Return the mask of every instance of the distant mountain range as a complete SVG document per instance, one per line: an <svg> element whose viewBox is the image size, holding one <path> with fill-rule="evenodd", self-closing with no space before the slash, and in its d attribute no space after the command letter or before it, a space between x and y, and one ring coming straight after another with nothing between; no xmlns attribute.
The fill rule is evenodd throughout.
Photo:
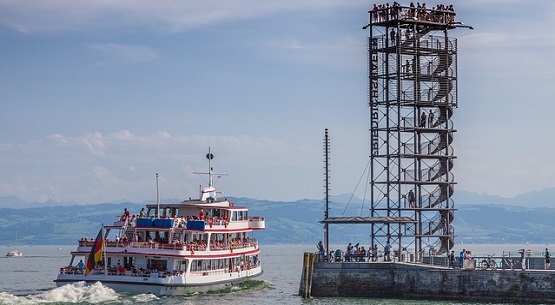
<svg viewBox="0 0 555 305"><path fill-rule="evenodd" d="M525 194L509 198L459 191L454 196L456 209L454 223L457 243L519 243L550 244L554 242L555 230L553 223L555 216L555 206L552 202L555 197L555 189L547 189L542 191ZM0 244L29 244L33 245L46 244L73 244L82 237L93 238L101 224L110 224L127 208L136 214L145 203L104 203L80 205L66 202L28 203L16 197L0 197ZM292 202L283 202L242 198L231 198L239 205L249 207L250 216L263 216L266 220L266 230L254 232L254 236L263 244L314 244L323 239L323 225L318 222L324 218L324 200L305 199ZM330 216L368 216L368 203L346 194L332 197L330 205ZM360 242L364 244L368 242L368 227L361 225L337 225L330 228L331 244L345 244L349 242Z"/></svg>

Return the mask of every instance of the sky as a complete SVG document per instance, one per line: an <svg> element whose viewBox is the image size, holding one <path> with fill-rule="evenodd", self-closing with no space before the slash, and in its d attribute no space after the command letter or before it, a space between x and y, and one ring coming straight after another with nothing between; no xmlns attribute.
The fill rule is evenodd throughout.
<svg viewBox="0 0 555 305"><path fill-rule="evenodd" d="M0 0L0 197L16 196L28 202L53 201L87 203L155 200L157 172L161 199L198 197L199 186L206 184L206 177L192 173L207 170L206 154L210 148L215 157L212 166L217 173L226 173L215 180L216 188L229 196L282 201L324 198L323 136L328 127L331 146L331 194L353 193L367 163L369 152L366 48L368 31L362 30L373 2L357 0L260 0L202 1L163 0L79 1L46 0L40 1ZM521 0L468 0L453 2L459 20L475 29L456 29L450 34L458 39L458 106L453 117L457 131L453 145L457 157L454 170L456 189L506 197L555 187L554 152L555 102L551 92L555 83L555 0L538 0L525 11ZM442 2L426 1L428 7Z"/></svg>

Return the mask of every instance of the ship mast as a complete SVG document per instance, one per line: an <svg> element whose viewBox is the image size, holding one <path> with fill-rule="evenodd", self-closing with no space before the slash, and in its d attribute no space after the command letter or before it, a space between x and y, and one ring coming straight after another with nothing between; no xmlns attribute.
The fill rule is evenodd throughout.
<svg viewBox="0 0 555 305"><path fill-rule="evenodd" d="M209 150L207 155L206 156L207 160L208 158L208 165L209 169L208 173L209 177L209 186L207 187L213 187L213 170L211 166L211 161L214 157L214 156L211 152L209 146Z"/></svg>
<svg viewBox="0 0 555 305"><path fill-rule="evenodd" d="M208 172L204 173L205 172L192 172L196 174L208 175L208 186L204 188L201 187L201 191L200 198L201 201L214 202L216 198L217 193L214 187L214 183L213 179L214 175L223 176L228 174L222 173L213 174L213 169L211 165L211 160L214 159L214 155L213 155L209 146L209 150L205 157L208 159Z"/></svg>

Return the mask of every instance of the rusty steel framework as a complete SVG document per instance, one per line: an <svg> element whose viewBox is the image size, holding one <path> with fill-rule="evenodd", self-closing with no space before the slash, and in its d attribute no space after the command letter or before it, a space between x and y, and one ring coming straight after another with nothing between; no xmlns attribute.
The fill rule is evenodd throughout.
<svg viewBox="0 0 555 305"><path fill-rule="evenodd" d="M370 11L370 23L363 28L369 28L368 49L370 126L370 174L371 198L370 217L400 219L396 221L371 223L371 243L383 246L390 244L393 253L414 255L415 260L420 260L424 254L441 255L453 248L455 234L452 224L455 209L452 196L456 182L451 171L455 157L452 145L453 135L456 131L452 120L453 111L457 106L457 40L448 35L449 31L458 27L453 11L396 6Z"/></svg>

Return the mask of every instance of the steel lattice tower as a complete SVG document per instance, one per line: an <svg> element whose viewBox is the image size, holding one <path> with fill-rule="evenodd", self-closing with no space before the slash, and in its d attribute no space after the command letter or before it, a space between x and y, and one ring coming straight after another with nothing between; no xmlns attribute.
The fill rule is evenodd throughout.
<svg viewBox="0 0 555 305"><path fill-rule="evenodd" d="M452 116L457 106L457 40L449 36L448 32L462 24L454 22L455 13L447 8L441 10L398 6L370 10L370 23L363 29L369 29L368 52L371 161L370 173L371 199L371 243L383 246L390 242L393 254L414 255L415 260L421 260L424 253L436 255L447 253L453 246L455 234L452 225L455 208L451 197L456 183L451 172L455 155L451 145L455 131Z"/></svg>

